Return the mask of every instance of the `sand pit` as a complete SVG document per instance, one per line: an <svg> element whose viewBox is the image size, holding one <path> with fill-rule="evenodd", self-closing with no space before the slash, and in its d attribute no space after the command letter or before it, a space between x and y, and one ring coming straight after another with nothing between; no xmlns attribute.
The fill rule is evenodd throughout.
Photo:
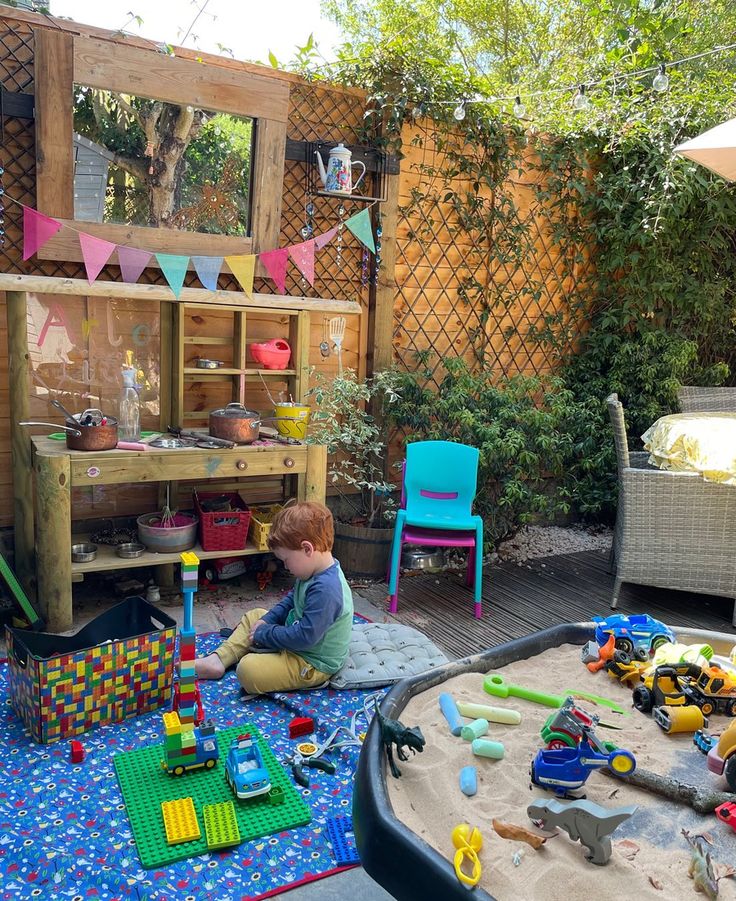
<svg viewBox="0 0 736 901"><path fill-rule="evenodd" d="M480 858L483 870L480 886L500 901L589 901L591 897L602 899L626 898L693 901L697 896L687 870L692 856L680 829L708 833L713 837L712 856L717 863L736 865L736 832L712 816L699 816L686 806L677 805L593 771L584 788L589 799L608 808L636 804L639 811L613 834L613 855L605 867L586 862L583 847L561 831L537 851L525 844L500 838L491 825L493 818L532 828L525 809L534 797L554 798L554 794L530 785L529 765L542 743L539 731L552 709L515 698L500 700L484 692L482 674L465 672L412 697L398 716L404 725L419 725L428 741L423 753L400 765L401 779L387 778L389 800L398 819L450 862L454 852L450 834L456 825L464 821L481 829L484 843ZM597 735L633 752L640 767L706 787L727 790L727 784L707 771L705 757L693 747L691 735L666 735L650 718L631 708L631 692L604 673L591 674L581 665L579 646L563 645L538 656L508 664L499 670L507 681L558 695L571 688L608 697L632 712L626 717L581 700L580 707L622 727L619 731L598 727ZM502 761L475 757L468 742L452 736L438 705L439 693L448 691L456 700L513 708L521 712L522 720L519 726L492 724L487 738L504 743L506 755ZM477 766L478 793L468 798L459 789L459 771L468 764ZM728 878L719 881L720 899L736 899L736 880ZM729 721L723 717L711 717L711 730L719 733ZM515 852L522 852L518 867L512 862Z"/></svg>

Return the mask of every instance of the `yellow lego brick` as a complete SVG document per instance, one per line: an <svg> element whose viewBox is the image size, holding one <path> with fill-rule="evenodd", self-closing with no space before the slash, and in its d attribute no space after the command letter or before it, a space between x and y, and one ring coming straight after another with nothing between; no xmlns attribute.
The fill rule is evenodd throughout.
<svg viewBox="0 0 736 901"><path fill-rule="evenodd" d="M191 797L161 802L161 808L165 827L167 843L171 845L201 838L201 832L194 807L193 801Z"/></svg>
<svg viewBox="0 0 736 901"><path fill-rule="evenodd" d="M166 734L169 735L177 734L181 732L181 724L177 711L170 711L162 715L164 729Z"/></svg>
<svg viewBox="0 0 736 901"><path fill-rule="evenodd" d="M182 564L186 566L198 566L200 561L196 554L190 551L189 552L185 552L180 555L180 559Z"/></svg>

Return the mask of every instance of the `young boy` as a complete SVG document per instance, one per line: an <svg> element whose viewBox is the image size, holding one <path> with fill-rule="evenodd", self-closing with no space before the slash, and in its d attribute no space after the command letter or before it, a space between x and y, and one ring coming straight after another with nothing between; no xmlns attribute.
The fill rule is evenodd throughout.
<svg viewBox="0 0 736 901"><path fill-rule="evenodd" d="M331 554L334 537L333 515L323 504L306 501L286 507L275 516L269 535L269 548L296 578L295 587L270 611L259 608L246 613L230 637L214 653L195 661L196 676L201 679L220 679L228 667L238 662L236 673L240 683L249 694L319 687L341 668L347 657L352 627L353 611L352 593L338 563ZM272 650L277 653L249 653L256 648Z"/></svg>

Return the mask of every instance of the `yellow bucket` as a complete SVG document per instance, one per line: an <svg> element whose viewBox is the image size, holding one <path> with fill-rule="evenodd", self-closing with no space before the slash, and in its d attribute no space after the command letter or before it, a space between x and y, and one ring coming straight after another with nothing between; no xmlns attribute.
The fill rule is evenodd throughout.
<svg viewBox="0 0 736 901"><path fill-rule="evenodd" d="M306 439L307 426L311 410L310 406L296 403L283 403L275 405L274 414L277 417L290 417L290 419L276 420L275 425L279 434L299 440Z"/></svg>

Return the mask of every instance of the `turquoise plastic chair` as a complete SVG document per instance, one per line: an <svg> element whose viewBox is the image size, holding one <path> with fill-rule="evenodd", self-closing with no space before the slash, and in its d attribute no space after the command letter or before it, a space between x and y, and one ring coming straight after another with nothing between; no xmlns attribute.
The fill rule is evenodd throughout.
<svg viewBox="0 0 736 901"><path fill-rule="evenodd" d="M472 504L476 494L479 451L475 448L449 441L427 441L408 444L406 450L401 507L397 515L392 543L388 577L390 600L390 612L395 613L398 605L398 587L401 550L404 544L415 545L469 547L466 584L474 583L475 617L481 617L483 522L480 516L472 514Z"/></svg>

